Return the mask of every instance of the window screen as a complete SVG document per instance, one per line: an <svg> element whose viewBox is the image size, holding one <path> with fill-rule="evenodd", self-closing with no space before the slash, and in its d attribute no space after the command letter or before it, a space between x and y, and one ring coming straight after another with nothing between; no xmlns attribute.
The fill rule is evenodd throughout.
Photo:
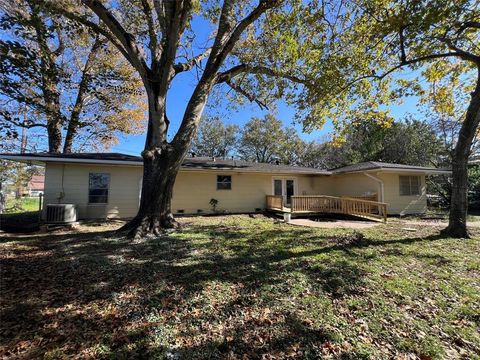
<svg viewBox="0 0 480 360"><path fill-rule="evenodd" d="M232 186L232 181L231 176L218 175L217 178L217 190L231 190Z"/></svg>
<svg viewBox="0 0 480 360"><path fill-rule="evenodd" d="M108 195L110 178L110 174L106 173L89 173L89 203L108 203Z"/></svg>
<svg viewBox="0 0 480 360"><path fill-rule="evenodd" d="M420 195L420 189L421 183L420 176L400 176L400 195L403 196Z"/></svg>

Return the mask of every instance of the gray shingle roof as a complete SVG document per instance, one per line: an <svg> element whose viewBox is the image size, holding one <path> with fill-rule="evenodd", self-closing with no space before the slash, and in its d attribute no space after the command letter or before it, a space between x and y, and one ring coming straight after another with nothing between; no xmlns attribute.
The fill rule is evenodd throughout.
<svg viewBox="0 0 480 360"><path fill-rule="evenodd" d="M278 165L266 163L259 163L233 159L213 159L209 157L196 157L185 159L182 165L182 169L204 169L232 171L260 172L283 173L310 174L330 175L331 172L321 169L284 165ZM69 154L47 153L26 153L24 154L0 154L0 159L3 155L4 157L13 156L17 158L24 158L28 160L34 159L38 161L46 161L54 159L58 161L79 160L92 160L92 164L96 161L108 161L121 163L124 162L138 162L139 166L144 160L139 156L128 155L120 153L77 153Z"/></svg>
<svg viewBox="0 0 480 360"><path fill-rule="evenodd" d="M47 158L70 159L84 159L99 160L122 161L136 161L141 162L143 161L140 156L136 156L119 153L72 153L68 154L56 153L40 152L42 153L27 153L19 154L21 153L0 154L0 155L15 156L28 157L32 157L39 158L39 160Z"/></svg>
<svg viewBox="0 0 480 360"><path fill-rule="evenodd" d="M429 167L416 166L410 165L391 163L369 161L350 165L332 169L329 170L335 174L342 173L363 171L380 169L378 170L390 169L409 170L432 171L450 171L447 169L440 169Z"/></svg>
<svg viewBox="0 0 480 360"><path fill-rule="evenodd" d="M267 163L259 163L233 159L215 159L203 157L196 157L194 158L186 158L183 163L182 168L187 169L195 168L202 169L211 169L234 170L262 172L273 172L309 174L321 174L330 175L329 171L322 169L285 165L278 165Z"/></svg>
<svg viewBox="0 0 480 360"><path fill-rule="evenodd" d="M254 172L282 173L322 175L326 175L374 170L407 170L431 172L448 172L448 169L435 169L437 168L371 161L346 166L328 170L294 166L251 162L234 159L213 159L209 157L194 157L185 159L182 165L182 169L203 169ZM28 153L20 154L0 154L0 158L10 159L18 161L25 158L25 161L50 161L67 162L70 160L74 162L85 160L92 160L92 163L101 162L116 163L120 164L124 163L141 165L143 161L143 157L118 153L76 153L70 154L48 153Z"/></svg>

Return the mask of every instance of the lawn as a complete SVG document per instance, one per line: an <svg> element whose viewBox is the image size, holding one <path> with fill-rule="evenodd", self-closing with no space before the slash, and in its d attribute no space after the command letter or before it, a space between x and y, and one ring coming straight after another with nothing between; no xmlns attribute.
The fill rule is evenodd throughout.
<svg viewBox="0 0 480 360"><path fill-rule="evenodd" d="M265 217L225 216L188 218L182 219L183 230L163 237L136 242L120 238L111 230L119 225L85 226L75 232L55 232L44 235L4 236L0 243L1 271L1 326L0 356L7 357L57 359L65 358L254 359L331 359L480 359L480 228L474 230L475 240L438 239L438 228L418 225L405 230L399 221L354 233L350 230L301 228L280 223Z"/></svg>
<svg viewBox="0 0 480 360"><path fill-rule="evenodd" d="M6 205L6 213L10 213L31 212L38 211L40 198L38 197L22 197L17 199L13 196L9 196Z"/></svg>

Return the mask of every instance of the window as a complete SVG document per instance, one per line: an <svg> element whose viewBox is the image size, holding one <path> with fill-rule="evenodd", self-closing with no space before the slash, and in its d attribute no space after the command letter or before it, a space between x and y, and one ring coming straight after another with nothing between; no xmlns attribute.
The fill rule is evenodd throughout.
<svg viewBox="0 0 480 360"><path fill-rule="evenodd" d="M421 183L420 176L400 176L400 195L403 196L420 195L420 189Z"/></svg>
<svg viewBox="0 0 480 360"><path fill-rule="evenodd" d="M231 176L218 175L217 178L217 190L231 190L232 186L232 181Z"/></svg>
<svg viewBox="0 0 480 360"><path fill-rule="evenodd" d="M110 174L106 173L89 173L89 203L104 204L108 202L108 195L110 178Z"/></svg>

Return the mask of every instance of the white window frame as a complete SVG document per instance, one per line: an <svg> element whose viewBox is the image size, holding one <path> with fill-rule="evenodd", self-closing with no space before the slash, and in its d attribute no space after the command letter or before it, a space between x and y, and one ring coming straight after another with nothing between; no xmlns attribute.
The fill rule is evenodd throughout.
<svg viewBox="0 0 480 360"><path fill-rule="evenodd" d="M402 196L420 196L422 193L422 177L419 175L399 175L399 195ZM409 189L408 194L402 194L402 183L401 178L403 177L408 178L409 184ZM412 178L418 178L418 193L412 193Z"/></svg>
<svg viewBox="0 0 480 360"><path fill-rule="evenodd" d="M287 180L293 180L294 186L294 192L293 196L298 195L298 179L297 177L281 176L275 176L273 177L272 178L272 195L276 194L275 193L275 180L281 180L282 182L282 188L283 204L287 204L286 183Z"/></svg>

